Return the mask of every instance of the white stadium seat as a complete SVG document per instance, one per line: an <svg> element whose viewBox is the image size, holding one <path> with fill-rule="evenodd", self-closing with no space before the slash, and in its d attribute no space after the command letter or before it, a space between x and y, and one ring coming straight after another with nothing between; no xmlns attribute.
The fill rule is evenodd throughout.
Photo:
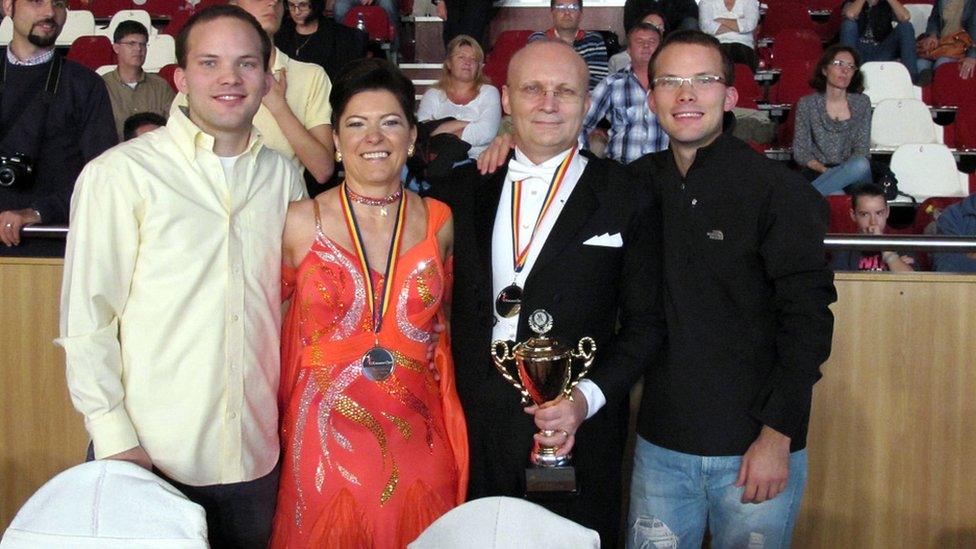
<svg viewBox="0 0 976 549"><path fill-rule="evenodd" d="M920 100L914 99L887 99L880 102L874 110L872 117L870 142L872 148L889 149L894 149L900 145L910 143L943 143L943 130L933 122L928 106Z"/></svg>
<svg viewBox="0 0 976 549"><path fill-rule="evenodd" d="M111 64L113 65L102 65L95 69L96 73L101 76L106 74L116 69L117 65Z"/></svg>
<svg viewBox="0 0 976 549"><path fill-rule="evenodd" d="M7 46L12 39L13 35L13 23L11 17L4 17L0 25L0 46Z"/></svg>
<svg viewBox="0 0 976 549"><path fill-rule="evenodd" d="M148 30L150 34L150 38L158 32L152 25L151 18L148 12L144 10L120 10L113 15L107 27L102 29L96 29L96 34L108 37L110 41L113 41L113 37L116 27L122 22L128 20L133 20L142 23Z"/></svg>
<svg viewBox="0 0 976 549"><path fill-rule="evenodd" d="M95 35L96 31L95 20L93 15L90 11L84 10L69 10L67 14L66 22L56 41L56 46L70 46L75 39L81 36Z"/></svg>
<svg viewBox="0 0 976 549"><path fill-rule="evenodd" d="M913 85L907 68L901 62L868 62L859 67L864 77L864 92L871 100L872 105L876 105L886 99L922 99L922 91L920 87Z"/></svg>
<svg viewBox="0 0 976 549"><path fill-rule="evenodd" d="M910 21L914 29L916 38L917 37L926 31L928 19L931 13L933 6L932 4L923 4L909 3L904 5L911 15Z"/></svg>
<svg viewBox="0 0 976 549"><path fill-rule="evenodd" d="M175 40L171 35L158 34L149 38L145 63L143 67L144 71L156 73L166 65L176 63L175 44Z"/></svg>
<svg viewBox="0 0 976 549"><path fill-rule="evenodd" d="M944 144L903 144L896 149L892 157L890 166L898 181L899 190L913 197L920 202L932 196L947 197L964 197L968 195L968 176L964 173L959 172L951 151Z"/></svg>

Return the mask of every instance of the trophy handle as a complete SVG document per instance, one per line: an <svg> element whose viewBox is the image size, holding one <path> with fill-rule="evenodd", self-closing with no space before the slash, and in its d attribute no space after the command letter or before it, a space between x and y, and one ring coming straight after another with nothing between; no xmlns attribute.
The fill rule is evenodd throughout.
<svg viewBox="0 0 976 549"><path fill-rule="evenodd" d="M597 347L595 341L590 337L582 337L578 343L577 349L570 354L575 359L580 359L584 360L583 367L575 378L566 388L564 392L566 397L570 397L572 389L588 374L594 360Z"/></svg>
<svg viewBox="0 0 976 549"><path fill-rule="evenodd" d="M518 390L522 397L522 404L526 406L532 403L528 392L518 379L510 374L504 363L515 360L514 349L510 347L507 341L501 340L496 340L492 342L491 349L492 360L496 368L505 380ZM502 353L498 352L501 347ZM520 344L516 344L516 348Z"/></svg>

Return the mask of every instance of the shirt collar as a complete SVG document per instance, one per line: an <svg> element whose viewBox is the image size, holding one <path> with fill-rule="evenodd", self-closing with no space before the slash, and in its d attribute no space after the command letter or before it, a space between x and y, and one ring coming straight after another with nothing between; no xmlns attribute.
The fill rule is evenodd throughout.
<svg viewBox="0 0 976 549"><path fill-rule="evenodd" d="M43 64L52 60L55 52L53 48L39 53L24 60L19 59L16 55L13 54L12 49L8 47L7 50L7 60L10 64L18 66L33 66Z"/></svg>
<svg viewBox="0 0 976 549"><path fill-rule="evenodd" d="M271 68L272 74L275 74L282 69L286 68L288 63L292 59L286 55L281 49L275 48L275 55L274 62Z"/></svg>
<svg viewBox="0 0 976 549"><path fill-rule="evenodd" d="M201 129L188 117L187 112L188 107L180 106L174 100L166 127L171 134L177 146L187 159L191 161L196 160L197 150L202 149L213 153L215 138ZM263 147L263 139L257 128L252 125L251 131L244 152L255 158Z"/></svg>
<svg viewBox="0 0 976 549"><path fill-rule="evenodd" d="M121 85L128 86L132 83L127 83L123 81L119 72L117 68L108 73ZM147 71L143 70L140 78L135 82L137 85L145 82L147 78Z"/></svg>
<svg viewBox="0 0 976 549"><path fill-rule="evenodd" d="M546 32L546 37L553 39L560 39L554 27L550 27ZM574 42L577 42L581 40L585 37L585 32L582 28L578 29L578 30L574 39Z"/></svg>
<svg viewBox="0 0 976 549"><path fill-rule="evenodd" d="M572 149L571 147L538 164L533 163L516 145L515 150L515 157L518 161L527 165L556 169L562 162Z"/></svg>

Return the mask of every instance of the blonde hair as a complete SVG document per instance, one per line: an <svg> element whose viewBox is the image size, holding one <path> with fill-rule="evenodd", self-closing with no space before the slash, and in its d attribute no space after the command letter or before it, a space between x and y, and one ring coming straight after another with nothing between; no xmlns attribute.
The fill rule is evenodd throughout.
<svg viewBox="0 0 976 549"><path fill-rule="evenodd" d="M433 86L442 90L447 90L451 75L447 67L447 60L462 47L467 46L472 48L479 64L476 71L474 83L476 89L480 89L481 86L490 82L483 70L485 57L484 52L477 40L468 35L461 34L452 39L447 45L446 49L447 53L444 63L441 77Z"/></svg>

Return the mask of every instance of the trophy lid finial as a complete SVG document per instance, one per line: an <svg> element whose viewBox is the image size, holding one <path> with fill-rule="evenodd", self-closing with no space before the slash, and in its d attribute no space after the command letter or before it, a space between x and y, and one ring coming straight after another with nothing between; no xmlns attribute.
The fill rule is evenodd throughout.
<svg viewBox="0 0 976 549"><path fill-rule="evenodd" d="M540 337L552 329L553 323L553 318L545 309L538 309L531 314L528 320L529 327Z"/></svg>

